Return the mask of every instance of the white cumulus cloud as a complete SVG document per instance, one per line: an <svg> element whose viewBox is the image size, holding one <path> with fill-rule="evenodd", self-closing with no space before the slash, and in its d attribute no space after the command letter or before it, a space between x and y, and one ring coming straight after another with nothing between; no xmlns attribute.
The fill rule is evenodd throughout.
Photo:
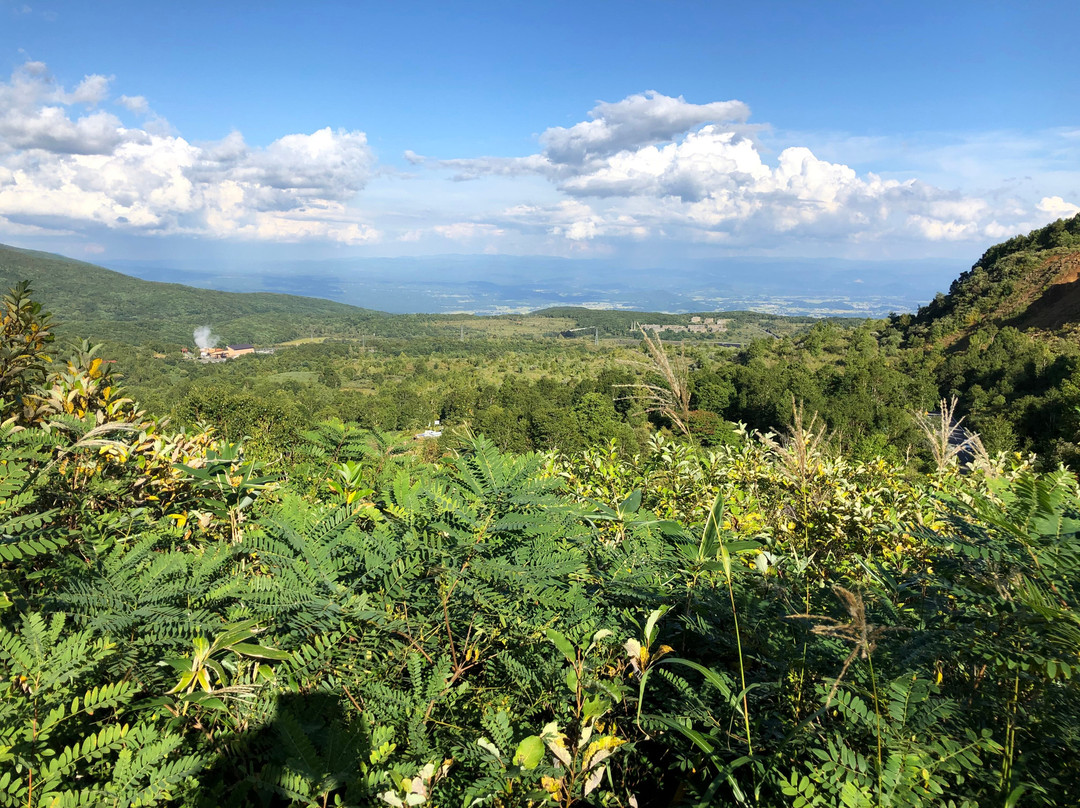
<svg viewBox="0 0 1080 808"><path fill-rule="evenodd" d="M94 108L108 100L110 79L97 75L87 76L70 92L55 82L42 63L26 63L0 86L0 216L10 223L57 228L87 225L156 234L184 234L283 241L316 239L356 244L379 239L379 232L346 206L373 175L375 160L364 132L325 128L309 134L288 134L263 147L249 146L237 131L216 142L197 144L169 132L158 118L145 128L127 128L117 116ZM149 106L144 97L123 95L115 103L136 114L149 115Z"/></svg>
<svg viewBox="0 0 1080 808"><path fill-rule="evenodd" d="M626 235L765 244L774 234L854 242L890 238L942 241L995 238L1027 229L1078 209L1056 196L1034 206L997 194L992 198L935 186L914 178L886 179L873 173L861 174L843 163L820 159L809 147L791 144L773 157L763 150L756 136L762 129L748 123L750 112L745 103L736 100L697 104L651 91L615 102L596 104L586 120L569 127L550 127L539 136L541 152L523 157L493 157L444 160L429 164L451 172L454 180L531 175L546 177L560 193L573 200L591 200L588 214L566 220L566 206L537 207L530 212L548 232L573 240ZM495 222L507 219L506 211L491 216Z"/></svg>
<svg viewBox="0 0 1080 808"><path fill-rule="evenodd" d="M728 124L745 123L749 115L749 108L740 101L725 101L699 105L686 102L683 97L673 98L652 91L639 95L633 95L614 103L601 102L589 112L590 119L568 128L558 127L549 128L540 137L546 156L556 164L583 165L592 160L672 139L707 122Z"/></svg>
<svg viewBox="0 0 1080 808"><path fill-rule="evenodd" d="M92 106L99 104L108 97L108 89L111 79L97 74L85 76L72 92L65 92L61 90L56 93L57 100L66 105L82 104Z"/></svg>
<svg viewBox="0 0 1080 808"><path fill-rule="evenodd" d="M149 106L145 97L141 96L134 96L122 95L117 99L117 103L125 107L131 112L138 114L146 114L149 110Z"/></svg>
<svg viewBox="0 0 1080 808"><path fill-rule="evenodd" d="M1044 197L1037 205L1038 210L1055 220L1061 218L1066 218L1074 216L1080 213L1080 206L1067 202L1061 196L1055 196L1051 197Z"/></svg>

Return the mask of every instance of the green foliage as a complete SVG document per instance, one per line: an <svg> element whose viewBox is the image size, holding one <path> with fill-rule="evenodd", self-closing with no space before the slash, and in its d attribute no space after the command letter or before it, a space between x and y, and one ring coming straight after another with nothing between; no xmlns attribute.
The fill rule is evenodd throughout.
<svg viewBox="0 0 1080 808"><path fill-rule="evenodd" d="M956 702L939 697L939 688L917 677L904 676L887 684L879 703L842 690L835 702L836 719L830 732L822 733L819 746L811 751L812 761L780 782L782 792L797 806L922 806L929 805L976 806L979 802L961 797L966 781L977 776L985 765L983 755L1001 753L1001 748L985 729L980 735L968 728L958 739L945 730L958 711ZM877 755L866 755L864 743L877 739Z"/></svg>
<svg viewBox="0 0 1080 808"><path fill-rule="evenodd" d="M66 632L64 615L57 612L47 619L39 612L25 613L17 632L0 626L0 664L7 693L0 703L0 804L7 806L94 805L126 806L170 804L182 792L192 776L204 766L198 755L182 754L183 737L153 723L148 715L127 716L139 689L133 682L102 680L101 676L117 646L90 631Z"/></svg>
<svg viewBox="0 0 1080 808"><path fill-rule="evenodd" d="M821 328L814 335L816 369L795 372L783 340L750 351L726 369L692 353L691 394L718 407L776 408L775 430L737 429L711 448L657 433L638 440L643 414L614 400L613 386L634 381L613 369L567 384L541 379L457 387L452 405L503 428L505 441L562 448L545 455L508 453L489 437L447 436L435 452L350 419L299 419L279 434L256 420L255 455L233 434L173 431L121 396L108 367L86 346L25 391L40 415L0 425L0 805L326 806L331 805L779 805L878 806L1072 805L1080 799L1074 761L1080 748L1080 485L1069 470L1039 473L1025 460L920 472L915 464L864 455L874 443L829 433L829 426L865 424L868 436L892 418L890 409L815 418L767 376L771 367L813 396L855 396L859 410L873 411L877 388L899 395L877 365L892 358L869 330ZM396 378L433 372L413 356L386 359ZM184 392L189 402L216 404L209 386Z"/></svg>
<svg viewBox="0 0 1080 808"><path fill-rule="evenodd" d="M957 503L951 522L954 529L946 536L932 535L927 538L949 550L941 560L940 601L951 601L950 620L963 639L960 657L965 664L981 666L989 679L974 692L972 709L987 709L1004 750L1000 771L1000 788L1007 794L1018 788L1034 792L1029 798L1049 805L1062 796L1078 794L1076 779L1054 756L1038 754L1039 737L1068 746L1075 742L1078 716L1076 694L1080 641L1080 501L1075 476L1062 471L1044 476L1022 473L1012 483L995 486L993 495L976 495L966 504Z"/></svg>
<svg viewBox="0 0 1080 808"><path fill-rule="evenodd" d="M29 403L27 398L46 377L48 359L47 348L53 340L51 315L44 311L40 303L33 300L29 282L22 281L0 299L0 422L13 415L20 418L22 409Z"/></svg>
<svg viewBox="0 0 1080 808"><path fill-rule="evenodd" d="M34 488L36 470L47 462L52 442L46 437L31 431L17 429L10 421L0 425L0 446L4 447L0 472L0 563L4 572L0 593L16 583L5 574L12 568L8 563L54 552L66 543L62 534L52 528L51 524L57 514L57 510L43 508L39 500L39 491ZM6 594L0 594L0 604L8 599Z"/></svg>

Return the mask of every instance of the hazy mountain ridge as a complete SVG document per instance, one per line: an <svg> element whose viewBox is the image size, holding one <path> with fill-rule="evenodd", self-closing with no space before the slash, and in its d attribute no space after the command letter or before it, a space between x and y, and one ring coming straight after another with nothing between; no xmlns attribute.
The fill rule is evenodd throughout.
<svg viewBox="0 0 1080 808"><path fill-rule="evenodd" d="M376 334L386 337L446 337L446 331L482 318L471 314L391 314L312 296L331 293L334 289L310 274L290 278L290 283L307 296L255 291L225 291L138 278L64 256L0 246L0 287L9 288L22 280L30 280L36 298L44 301L60 323L60 334L133 345L192 344L193 329L208 325L223 342L278 343L298 338L320 336L355 338ZM578 325L599 326L603 336L628 337L632 320L651 323L689 323L689 316L644 311L624 312L572 306ZM787 331L791 325L804 326L812 320L748 313L732 315L740 326L744 320L762 321L766 329ZM526 331L554 334L567 326L554 321L548 326L542 313ZM737 341L769 334L757 325L752 325L724 336ZM229 277L203 272L196 275L203 282L229 286ZM451 282L445 283L446 295L461 294ZM172 277L175 272L162 270L159 277ZM516 321L519 315L506 315Z"/></svg>
<svg viewBox="0 0 1080 808"><path fill-rule="evenodd" d="M559 306L682 313L752 309L777 314L824 316L832 315L882 316L890 312L913 311L955 278L955 270L945 261L884 261L876 262L800 259L734 259L723 261L687 261L675 267L633 266L607 259L571 259L536 256L449 255L426 258L347 259L286 262L230 262L210 272L201 264L168 261L112 261L113 268L145 279L179 281L204 288L310 294L392 313L522 313Z"/></svg>
<svg viewBox="0 0 1080 808"><path fill-rule="evenodd" d="M697 292L684 292L694 281L692 264L673 272L622 268L614 262L503 256L451 256L438 259L385 259L326 261L239 267L221 272L133 262L116 262L140 278L66 257L0 245L0 284L9 287L26 278L72 332L122 342L188 342L195 326L210 325L227 340L269 344L317 334L340 336L405 331L414 336L459 312L491 314L574 310L584 313L577 321L613 335L633 320L674 323L692 313L755 311L776 315L872 317L904 310L902 290L928 284L941 273L935 266L896 262L894 277L870 276L872 283L860 277L859 265L834 262L831 272L812 272L815 262L742 261L712 275L697 265ZM1080 316L1080 219L1079 215L991 247L973 267L916 314L904 316L914 330L950 343L985 323L1056 332L1073 327ZM622 314L615 319L589 315L587 310ZM420 306L433 313L403 315Z"/></svg>

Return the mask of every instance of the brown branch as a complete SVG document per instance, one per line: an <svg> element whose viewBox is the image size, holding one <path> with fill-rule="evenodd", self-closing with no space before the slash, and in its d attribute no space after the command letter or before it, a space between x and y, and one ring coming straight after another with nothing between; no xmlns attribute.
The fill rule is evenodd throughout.
<svg viewBox="0 0 1080 808"><path fill-rule="evenodd" d="M345 694L354 707L359 711L357 712L363 712L363 709L347 688L347 686L343 686L343 690Z"/></svg>

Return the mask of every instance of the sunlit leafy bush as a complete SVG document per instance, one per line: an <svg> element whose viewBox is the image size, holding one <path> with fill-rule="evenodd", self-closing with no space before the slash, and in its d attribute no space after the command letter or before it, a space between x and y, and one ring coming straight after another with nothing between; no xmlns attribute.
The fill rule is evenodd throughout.
<svg viewBox="0 0 1080 808"><path fill-rule="evenodd" d="M640 455L626 455L617 444L570 455L509 454L481 436L464 439L433 461L387 436L333 421L296 436L275 467L207 431L177 432L128 403L91 352L34 378L0 428L0 805L326 806L330 805L657 806L696 804L875 806L1075 805L1080 799L1080 653L1080 490L1070 471L1036 474L1024 457L921 474L893 460L847 459L798 411L786 436L741 433L735 443L709 448L657 436Z"/></svg>

